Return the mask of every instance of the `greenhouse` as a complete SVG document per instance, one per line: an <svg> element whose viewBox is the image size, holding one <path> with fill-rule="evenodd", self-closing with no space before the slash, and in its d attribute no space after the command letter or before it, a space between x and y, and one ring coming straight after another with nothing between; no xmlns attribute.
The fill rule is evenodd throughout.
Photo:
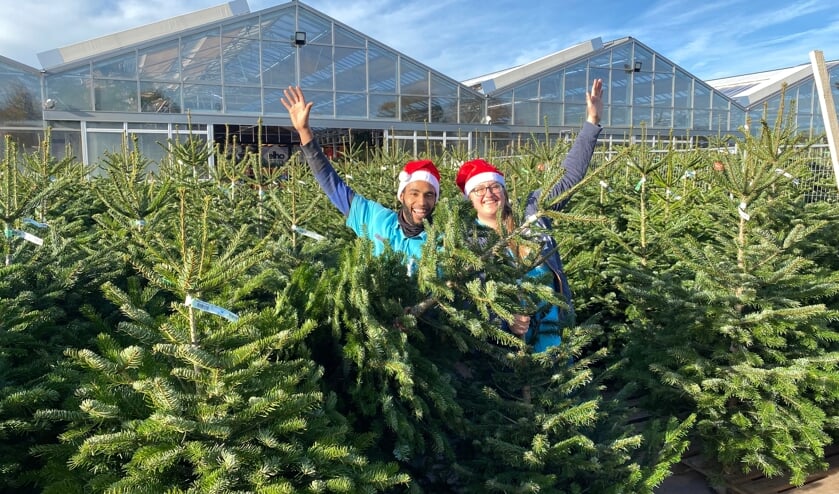
<svg viewBox="0 0 839 494"><path fill-rule="evenodd" d="M554 138L576 131L584 118L586 89L595 77L607 83L603 141L609 144L671 138L689 147L707 145L710 138L738 132L751 119L779 110L781 101L796 101L798 130L815 135L825 132L810 64L712 81L702 81L632 36L605 42L598 37L517 67L459 82L296 0L252 13L246 0L235 1L119 33L38 54L42 70L0 56L0 128L30 149L37 148L47 128L53 154L71 153L86 164L95 164L105 151L121 146L124 134L133 135L143 153L155 161L165 154L165 143L188 132L215 143L235 143L238 154L259 149L265 161L284 162L296 141L279 99L287 85L301 85L315 104L312 118L329 153L353 140L407 151L415 156L459 148L474 156L502 151L531 136ZM828 62L834 99L839 101L839 62Z"/></svg>

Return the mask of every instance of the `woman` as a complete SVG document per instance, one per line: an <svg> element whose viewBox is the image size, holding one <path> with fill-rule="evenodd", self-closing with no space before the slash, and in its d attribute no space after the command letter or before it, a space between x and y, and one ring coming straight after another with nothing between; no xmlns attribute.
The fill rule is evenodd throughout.
<svg viewBox="0 0 839 494"><path fill-rule="evenodd" d="M554 289L567 301L567 309L554 306L544 307L534 315L516 315L509 328L512 333L532 343L536 352L541 352L561 342L561 329L574 324L574 315L570 287L566 278L555 240L549 235L542 235L540 259L545 259L527 274L533 277L545 276L549 270L552 274ZM457 172L456 183L466 197L470 199L476 214L477 224L487 228L491 228L500 234L512 232L515 228L502 172L480 158L463 164ZM565 193L581 181L587 172L601 128L599 124L602 110L602 79L594 79L590 92L586 92L587 118L571 149L562 164L565 172L557 185L547 192L549 200ZM539 188L528 196L525 209L525 218L535 214L543 191ZM544 231L551 230L551 219L541 215L534 223ZM509 250L511 254L523 258L526 254L524 247ZM555 211L561 209L567 201L567 197L552 206ZM504 225L499 224L499 216Z"/></svg>

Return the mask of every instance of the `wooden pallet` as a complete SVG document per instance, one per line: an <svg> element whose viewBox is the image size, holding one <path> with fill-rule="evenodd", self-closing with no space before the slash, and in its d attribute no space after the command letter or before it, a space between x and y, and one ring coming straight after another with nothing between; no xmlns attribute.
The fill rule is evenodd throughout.
<svg viewBox="0 0 839 494"><path fill-rule="evenodd" d="M825 450L825 459L829 465L828 470L811 475L805 481L804 485L797 487L788 483L787 478L783 477L768 478L759 472L747 474L734 475L725 477L725 485L714 487L719 494L773 494L786 493L835 494L839 493L839 446L832 446ZM710 479L714 473L702 456L698 454L683 457L681 463Z"/></svg>
<svg viewBox="0 0 839 494"><path fill-rule="evenodd" d="M825 459L830 467L825 471L816 473L808 477L800 488L789 484L786 477L769 478L758 472L725 477L725 486L711 486L711 480L716 473L700 453L700 448L693 443L684 454L680 462L672 466L671 471L674 476L693 470L703 476L706 480L706 485L718 494L797 494L801 493L814 494L839 494L839 445L832 445L825 448ZM626 401L630 413L625 423L641 428L650 419L650 413L638 405L641 397L634 397Z"/></svg>

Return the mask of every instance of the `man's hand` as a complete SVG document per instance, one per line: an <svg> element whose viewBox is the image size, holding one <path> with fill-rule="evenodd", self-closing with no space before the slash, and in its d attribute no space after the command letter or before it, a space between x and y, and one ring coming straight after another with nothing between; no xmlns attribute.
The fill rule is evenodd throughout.
<svg viewBox="0 0 839 494"><path fill-rule="evenodd" d="M313 140L313 134L309 125L309 117L313 102L306 102L302 90L296 86L290 86L283 91L285 97L281 98L281 102L288 112L293 126L300 136L300 142L303 146Z"/></svg>

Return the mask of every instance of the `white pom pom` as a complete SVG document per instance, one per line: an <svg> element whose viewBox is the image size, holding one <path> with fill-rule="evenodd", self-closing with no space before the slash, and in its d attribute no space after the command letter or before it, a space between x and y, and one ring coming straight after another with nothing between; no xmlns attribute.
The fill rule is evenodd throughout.
<svg viewBox="0 0 839 494"><path fill-rule="evenodd" d="M411 179L411 174L403 170L399 172L399 181L402 182L407 182Z"/></svg>

